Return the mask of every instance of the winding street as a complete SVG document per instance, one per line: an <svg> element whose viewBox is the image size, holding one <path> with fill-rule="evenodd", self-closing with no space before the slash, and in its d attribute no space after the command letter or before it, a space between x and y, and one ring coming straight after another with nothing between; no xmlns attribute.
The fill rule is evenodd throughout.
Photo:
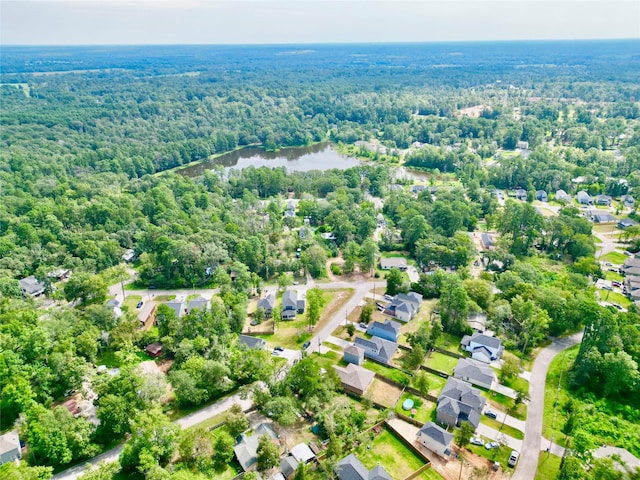
<svg viewBox="0 0 640 480"><path fill-rule="evenodd" d="M561 352L581 342L583 331L567 337L553 339L553 343L540 351L534 362L531 377L529 391L530 401L528 405L528 413L525 426L524 439L518 463L512 479L517 480L533 480L537 472L539 454L542 446L542 430L544 407L545 386L547 373L551 362Z"/></svg>

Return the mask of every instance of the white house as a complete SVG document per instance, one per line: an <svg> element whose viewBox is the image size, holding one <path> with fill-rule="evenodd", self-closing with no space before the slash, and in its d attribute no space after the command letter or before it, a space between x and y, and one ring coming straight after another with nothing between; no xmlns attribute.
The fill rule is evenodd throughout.
<svg viewBox="0 0 640 480"><path fill-rule="evenodd" d="M504 350L500 339L476 332L472 336L465 335L461 342L461 346L465 351L470 352L473 359L478 360L485 363L489 363L493 360L500 358Z"/></svg>
<svg viewBox="0 0 640 480"><path fill-rule="evenodd" d="M417 432L417 437L420 444L442 457L448 457L450 454L450 447L453 435L432 422L428 422Z"/></svg>

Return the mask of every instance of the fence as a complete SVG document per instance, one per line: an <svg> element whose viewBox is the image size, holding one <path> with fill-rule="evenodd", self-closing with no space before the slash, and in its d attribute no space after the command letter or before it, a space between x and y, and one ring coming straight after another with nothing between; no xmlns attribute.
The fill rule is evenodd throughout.
<svg viewBox="0 0 640 480"><path fill-rule="evenodd" d="M414 472L407 476L404 480L412 480L417 477L426 470L430 468L431 468L431 463L427 463Z"/></svg>
<svg viewBox="0 0 640 480"><path fill-rule="evenodd" d="M464 355L453 352L443 349L439 347L434 347L433 350L445 355L455 358L465 358L465 356Z"/></svg>
<svg viewBox="0 0 640 480"><path fill-rule="evenodd" d="M401 434L388 422L385 419L384 423L386 428L387 428L408 448L427 464L430 464L430 459L411 442L410 442Z"/></svg>

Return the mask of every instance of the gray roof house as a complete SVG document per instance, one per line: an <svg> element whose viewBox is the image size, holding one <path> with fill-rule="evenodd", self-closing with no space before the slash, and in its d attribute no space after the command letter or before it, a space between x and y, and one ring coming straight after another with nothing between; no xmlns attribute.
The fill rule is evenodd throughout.
<svg viewBox="0 0 640 480"><path fill-rule="evenodd" d="M450 376L438 400L436 411L436 418L439 423L449 426L459 426L461 422L466 421L470 423L476 429L480 422L480 415L485 404L486 400L480 395L480 391L465 382Z"/></svg>
<svg viewBox="0 0 640 480"><path fill-rule="evenodd" d="M237 441L234 447L234 453L244 472L251 470L257 461L257 451L259 439L261 436L266 435L272 440L277 440L278 436L269 424L262 423L257 426L253 435L241 434L239 441Z"/></svg>
<svg viewBox="0 0 640 480"><path fill-rule="evenodd" d="M390 258L381 258L379 263L382 270L389 270L393 268L397 268L401 270L407 270L407 260L402 257L392 257Z"/></svg>
<svg viewBox="0 0 640 480"><path fill-rule="evenodd" d="M493 360L500 358L504 350L499 339L483 334L475 332L471 336L465 335L461 341L461 346L465 351L470 352L473 359L481 361L485 363L489 363Z"/></svg>
<svg viewBox="0 0 640 480"><path fill-rule="evenodd" d="M480 239L482 246L483 250L488 250L495 246L495 243L493 238L490 234L486 233L481 233Z"/></svg>
<svg viewBox="0 0 640 480"><path fill-rule="evenodd" d="M347 345L344 350L344 354L343 358L347 363L351 363L357 365L361 365L364 360L364 349L361 348L355 345Z"/></svg>
<svg viewBox="0 0 640 480"><path fill-rule="evenodd" d="M588 217L592 222L597 223L613 223L617 221L617 218L613 215L609 213L598 210L593 210L588 213Z"/></svg>
<svg viewBox="0 0 640 480"><path fill-rule="evenodd" d="M197 296L199 297L193 299L188 302L187 309L187 313L191 313L193 310L198 309L205 311L208 309L209 305L209 301L203 297L201 296Z"/></svg>
<svg viewBox="0 0 640 480"><path fill-rule="evenodd" d="M382 466L378 465L369 471L353 453L338 462L334 468L334 472L339 480L392 480L392 478L386 470Z"/></svg>
<svg viewBox="0 0 640 480"><path fill-rule="evenodd" d="M266 341L260 338L247 335L240 334L238 338L239 342L245 345L249 348L262 350L266 349Z"/></svg>
<svg viewBox="0 0 640 480"><path fill-rule="evenodd" d="M592 203L592 199L590 195L586 192L583 189L576 194L576 199L578 203L585 205Z"/></svg>
<svg viewBox="0 0 640 480"><path fill-rule="evenodd" d="M19 436L17 431L10 431L0 436L0 465L18 460L22 458Z"/></svg>
<svg viewBox="0 0 640 480"><path fill-rule="evenodd" d="M495 372L487 365L471 359L461 358L453 370L454 377L484 388L490 389L492 384L496 379Z"/></svg>
<svg viewBox="0 0 640 480"><path fill-rule="evenodd" d="M594 200L596 205L605 205L610 206L612 201L612 197L608 195L599 194L601 195L595 195L595 200Z"/></svg>
<svg viewBox="0 0 640 480"><path fill-rule="evenodd" d="M633 256L631 257L630 257L625 260L622 268L625 270L631 268L635 268L640 267L640 258Z"/></svg>
<svg viewBox="0 0 640 480"><path fill-rule="evenodd" d="M368 327L367 332L370 335L388 340L396 343L401 332L401 326L398 322L391 320L387 319L385 322L375 321Z"/></svg>
<svg viewBox="0 0 640 480"><path fill-rule="evenodd" d="M544 202L547 202L548 200L548 196L546 191L542 190L537 190L535 193L536 200Z"/></svg>
<svg viewBox="0 0 640 480"><path fill-rule="evenodd" d="M375 360L385 364L389 364L399 344L377 337L373 337L370 339L366 339L362 337L356 337L354 345L363 349L365 357Z"/></svg>
<svg viewBox="0 0 640 480"><path fill-rule="evenodd" d="M299 463L292 455L287 455L282 458L280 464L280 470L286 479L289 480L294 476L299 464Z"/></svg>
<svg viewBox="0 0 640 480"><path fill-rule="evenodd" d="M297 291L293 290L288 290L284 292L282 299L282 319L287 320L294 319L297 313L304 313L305 307L306 305L304 297L299 297Z"/></svg>
<svg viewBox="0 0 640 480"><path fill-rule="evenodd" d="M351 363L350 363L345 367L334 366L335 371L340 378L342 387L347 391L354 393L358 395L363 395L371 384L375 376L374 372L367 369Z"/></svg>
<svg viewBox="0 0 640 480"><path fill-rule="evenodd" d="M627 194L628 195L624 195L621 197L621 201L625 207L630 208L632 208L633 207L635 202L633 197L632 196Z"/></svg>
<svg viewBox="0 0 640 480"><path fill-rule="evenodd" d="M625 229L634 226L638 224L637 222L631 219L627 218L618 221L617 224L618 228L623 229Z"/></svg>
<svg viewBox="0 0 640 480"><path fill-rule="evenodd" d="M259 299L257 304L257 308L262 308L264 311L267 318L271 317L273 310L275 306L275 298L274 294L269 294Z"/></svg>
<svg viewBox="0 0 640 480"><path fill-rule="evenodd" d="M406 322L411 321L419 311L422 303L422 295L414 292L410 292L406 294L401 293L395 296L390 304L386 308L385 313L392 316L397 319Z"/></svg>
<svg viewBox="0 0 640 480"><path fill-rule="evenodd" d="M569 201L570 199L566 191L560 189L556 191L555 196L555 200L558 201Z"/></svg>
<svg viewBox="0 0 640 480"><path fill-rule="evenodd" d="M30 276L19 280L20 287L24 295L32 296L33 297L37 297L45 293L45 284L39 281L34 276Z"/></svg>
<svg viewBox="0 0 640 480"><path fill-rule="evenodd" d="M186 310L186 306L184 302L180 301L173 300L173 301L163 303L173 310L177 318L181 318L184 314Z"/></svg>
<svg viewBox="0 0 640 480"><path fill-rule="evenodd" d="M527 197L527 191L524 189L518 188L520 189L515 189L514 194L515 192L515 197L517 200L526 201Z"/></svg>
<svg viewBox="0 0 640 480"><path fill-rule="evenodd" d="M453 439L453 435L432 422L428 422L418 431L417 435L419 443L435 453L442 457L447 457L451 454L450 446Z"/></svg>

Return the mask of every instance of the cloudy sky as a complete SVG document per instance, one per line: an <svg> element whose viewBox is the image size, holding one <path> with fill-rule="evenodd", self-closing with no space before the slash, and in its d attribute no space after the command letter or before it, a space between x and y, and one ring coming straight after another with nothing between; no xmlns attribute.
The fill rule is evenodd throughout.
<svg viewBox="0 0 640 480"><path fill-rule="evenodd" d="M640 0L607 0L593 1L571 0L344 0L340 1L326 0L0 0L0 44L5 45L137 44L232 44L257 43L393 42L544 39L640 38Z"/></svg>

